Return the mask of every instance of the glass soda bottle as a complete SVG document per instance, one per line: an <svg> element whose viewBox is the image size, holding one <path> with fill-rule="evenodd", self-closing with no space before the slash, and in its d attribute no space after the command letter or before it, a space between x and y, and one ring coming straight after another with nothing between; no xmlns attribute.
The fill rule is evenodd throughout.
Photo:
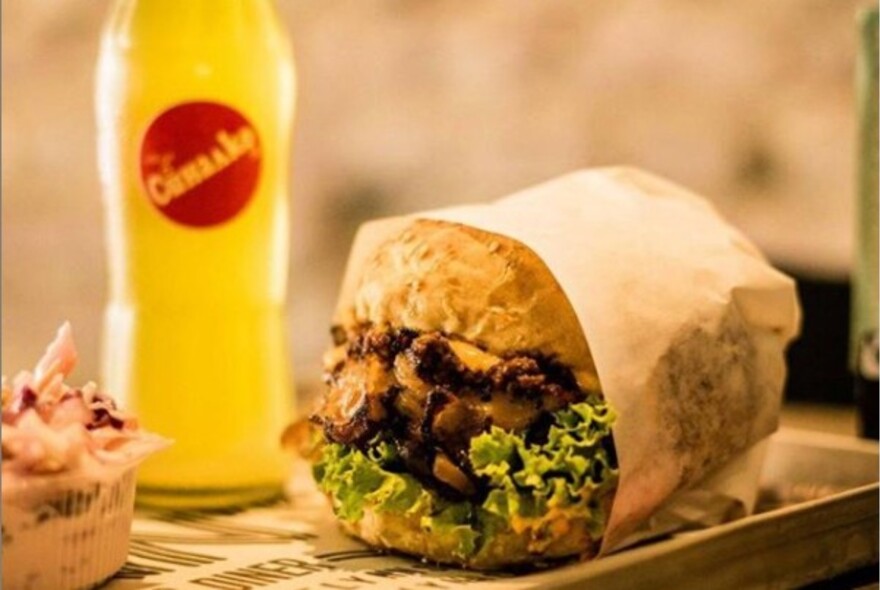
<svg viewBox="0 0 880 590"><path fill-rule="evenodd" d="M152 506L217 507L261 501L279 495L285 467L278 440L294 403L288 365L285 307L288 261L288 164L295 86L291 48L270 0L115 0L104 29L97 68L96 100L99 162L104 199L109 273L109 299L105 313L102 362L104 383L151 429L175 440L173 447L140 468L139 501Z"/></svg>

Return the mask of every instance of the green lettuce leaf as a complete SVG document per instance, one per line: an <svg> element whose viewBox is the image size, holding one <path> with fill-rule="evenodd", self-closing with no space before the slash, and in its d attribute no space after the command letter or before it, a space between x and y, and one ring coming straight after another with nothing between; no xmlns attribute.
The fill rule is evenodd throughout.
<svg viewBox="0 0 880 590"><path fill-rule="evenodd" d="M453 538L454 552L463 557L468 557L475 552L480 534L472 525L474 512L474 508L469 502L459 502L448 505L432 515L423 515L420 520L420 524L423 530L447 539Z"/></svg>
<svg viewBox="0 0 880 590"><path fill-rule="evenodd" d="M527 443L522 437L496 427L472 440L469 455L475 474L487 477L492 488L481 508L510 522L513 529L540 528L551 510L562 511L572 515L587 515L591 535L598 540L604 530L606 518L600 500L616 483L617 472L604 439L609 438L615 415L608 405L595 397L555 413L554 424L550 429L546 443L540 445Z"/></svg>
<svg viewBox="0 0 880 590"><path fill-rule="evenodd" d="M554 421L543 444L527 443L525 437L494 427L471 441L469 457L474 473L486 479L489 491L479 506L466 501L452 502L425 488L410 474L402 472L394 444L376 439L365 452L336 443L325 444L320 460L313 466L313 473L320 489L332 497L338 518L353 522L362 518L366 507L379 512L390 511L417 518L424 531L441 536L455 546L462 557L473 555L495 535L510 532L527 532L546 543L552 542L557 530L552 524L560 518L583 518L593 539L601 538L607 516L602 498L616 486L617 472L610 450L611 426L616 416L605 402L594 395L554 414Z"/></svg>
<svg viewBox="0 0 880 590"><path fill-rule="evenodd" d="M391 444L382 442L376 445L366 454L354 448L338 444L325 445L321 458L313 467L313 474L321 489L334 498L334 510L341 519L356 521L363 517L364 507L368 505L379 511L390 510L405 512L412 508L428 493L414 477L405 473L394 473L386 470L385 465L393 460L396 454Z"/></svg>

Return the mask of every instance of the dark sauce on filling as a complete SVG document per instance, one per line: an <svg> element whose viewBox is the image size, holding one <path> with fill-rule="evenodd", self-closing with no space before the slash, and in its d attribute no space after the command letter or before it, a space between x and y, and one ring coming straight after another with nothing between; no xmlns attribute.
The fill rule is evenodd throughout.
<svg viewBox="0 0 880 590"><path fill-rule="evenodd" d="M336 325L331 331L334 343L345 348L345 359L329 369L324 379L330 387L324 406L312 416L312 421L321 426L327 439L366 450L370 443L380 434L396 446L400 465L385 465L390 470L408 471L425 485L452 499L483 497L487 489L486 482L474 474L469 462L467 450L472 438L488 430L497 420L492 416L496 404L508 404L507 416L515 415L518 426L513 429L525 433L527 442L544 443L553 422L552 413L585 398L571 370L554 359L522 351L503 357L486 371L472 370L461 361L448 343L455 337L438 332L422 333L409 329L362 326L348 332ZM359 406L343 415L333 408L343 407L338 399L353 393L336 386L349 363L364 363L377 360L384 380L393 384L372 390L366 383L356 399ZM409 393L394 377L394 365L399 355L403 355L428 390L416 413L402 411L401 398ZM441 454L472 484L463 488L438 478L433 467ZM609 452L613 453L613 445L608 441Z"/></svg>

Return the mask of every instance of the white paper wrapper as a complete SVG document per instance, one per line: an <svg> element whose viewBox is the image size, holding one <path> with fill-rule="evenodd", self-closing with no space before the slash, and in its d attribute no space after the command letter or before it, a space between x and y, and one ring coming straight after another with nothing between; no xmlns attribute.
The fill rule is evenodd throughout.
<svg viewBox="0 0 880 590"><path fill-rule="evenodd" d="M588 342L604 394L619 415L613 431L621 477L601 551L607 552L641 538L752 511L763 449L754 445L776 430L785 374L783 350L799 329L800 313L793 281L770 266L755 247L739 232L725 222L704 199L656 176L635 169L615 168L576 172L490 204L450 208L369 223L356 236L340 299L340 308L350 305L363 261L381 243L417 219L432 219L459 223L517 240L535 252L545 262L572 304Z"/></svg>

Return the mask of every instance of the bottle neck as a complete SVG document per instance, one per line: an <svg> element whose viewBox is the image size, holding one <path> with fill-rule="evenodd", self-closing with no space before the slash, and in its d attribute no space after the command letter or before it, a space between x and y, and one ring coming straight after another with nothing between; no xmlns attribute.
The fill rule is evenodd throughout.
<svg viewBox="0 0 880 590"><path fill-rule="evenodd" d="M144 44L155 45L187 45L195 43L211 46L246 42L257 36L264 38L278 35L280 30L273 0L116 0L111 9L104 31L104 41L125 47Z"/></svg>

